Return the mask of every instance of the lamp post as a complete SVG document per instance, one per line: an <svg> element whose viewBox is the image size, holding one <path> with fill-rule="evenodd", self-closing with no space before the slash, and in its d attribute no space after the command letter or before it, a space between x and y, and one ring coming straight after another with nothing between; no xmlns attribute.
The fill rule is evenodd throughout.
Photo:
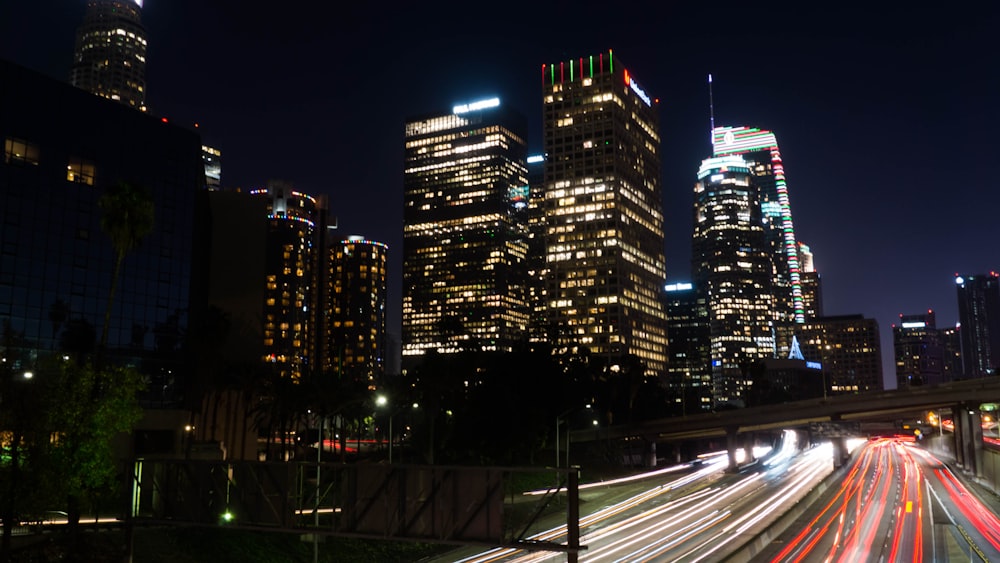
<svg viewBox="0 0 1000 563"><path fill-rule="evenodd" d="M390 408L389 413L388 442L388 463L392 465L393 432L393 413ZM385 407L389 405L389 399L384 395L377 395L375 403L377 407Z"/></svg>
<svg viewBox="0 0 1000 563"><path fill-rule="evenodd" d="M582 407L576 407L568 409L556 417L555 430L556 437L555 446L556 468L560 468L560 425L565 424L567 433L566 444L565 465L569 468L570 421L565 419L567 416L581 409L592 409L592 404L587 404Z"/></svg>

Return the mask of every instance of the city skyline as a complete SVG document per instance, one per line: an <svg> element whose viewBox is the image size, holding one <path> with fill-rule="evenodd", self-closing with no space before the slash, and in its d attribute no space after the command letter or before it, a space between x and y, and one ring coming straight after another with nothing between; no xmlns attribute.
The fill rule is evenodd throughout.
<svg viewBox="0 0 1000 563"><path fill-rule="evenodd" d="M543 63L611 48L628 62L651 96L660 97L667 282L690 281L691 194L699 162L710 155L707 74L714 74L715 124L756 126L773 131L780 139L798 238L811 246L822 281L827 315L860 313L879 320L884 359L892 354L891 325L900 313L933 309L942 328L958 321L953 274L982 274L997 269L1000 256L990 245L998 195L989 189L988 167L998 143L979 129L997 118L998 77L989 71L993 48L986 34L993 14L954 26L958 16L867 12L862 21L849 12L828 14L823 24L783 13L750 14L737 29L712 29L711 12L607 10L603 5L525 8L514 4L483 29L452 32L463 18L448 7L378 16L371 7L317 7L315 17L223 7L185 0L170 2L150 0L142 7L148 42L147 100L150 112L180 124L199 123L204 142L221 150L225 186L262 187L269 178L286 178L305 193L330 195L330 214L339 217L341 235L362 234L390 245L390 333L399 331L402 233L402 140L405 117L455 103L496 95L528 115L528 152L541 151L541 107L536 77ZM51 1L3 7L0 57L67 82L77 26L82 22L84 4ZM894 381L892 362L883 362L886 382ZM600 13L601 29L580 25ZM758 49L738 48L741 39Z"/></svg>

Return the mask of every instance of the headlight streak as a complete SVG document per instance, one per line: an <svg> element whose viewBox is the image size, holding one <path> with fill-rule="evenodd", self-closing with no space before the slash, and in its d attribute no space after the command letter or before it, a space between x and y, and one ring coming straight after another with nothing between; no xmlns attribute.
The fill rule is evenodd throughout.
<svg viewBox="0 0 1000 563"><path fill-rule="evenodd" d="M598 561L659 533L692 514L705 510L711 505L716 505L730 497L739 493L746 487L754 483L761 476L755 475L737 484L721 490L717 489L710 490L717 496L707 499L698 505L673 516L666 521L658 523L656 529L644 528L640 531L585 554L585 560L590 561ZM659 509L641 514L642 518L621 523L603 530L601 535L587 538L591 541L605 537L614 533L619 533L644 522L651 518L661 516L666 510ZM665 537L659 537L657 541L640 548L647 549L673 536L669 535ZM674 536L688 527L674 532ZM712 511L713 514L720 511L717 509Z"/></svg>
<svg viewBox="0 0 1000 563"><path fill-rule="evenodd" d="M814 485L817 477L821 474L828 473L830 469L825 459L810 459L811 466L804 469L801 475L795 478L791 483L784 485L775 493L742 516L729 524L718 534L680 557L684 559L696 553L701 555L689 561L693 563L705 559L737 538L762 520L781 508L782 504L797 494L805 487ZM820 457L813 454L813 458Z"/></svg>
<svg viewBox="0 0 1000 563"><path fill-rule="evenodd" d="M721 516L708 525L699 526L693 533L689 532L692 526L705 521L705 516L671 533L670 528L680 520L699 510L705 511L722 502L738 502L738 499L728 500L738 495L743 499L766 487L763 472L746 477L740 482L716 493L693 507L665 522L609 544L582 554L581 559L589 562L603 561L625 548L632 547L641 542L647 542L652 538L656 539L617 560L642 561L659 558L662 554L695 536L732 517L733 513L731 506L724 510L725 517ZM738 527L741 533L772 513L778 504L808 485L822 473L829 471L829 459L833 449L820 447L805 453L803 458L786 470L796 475L791 484L782 485L780 490L766 499L756 502L750 514L742 516L740 520L729 525L725 530L730 531ZM591 535L586 538L590 544L624 530L624 526L617 525L613 528L602 529L600 534ZM679 557L686 560L693 553L706 556L701 550L704 546L711 546L724 532L695 549ZM629 527L645 522L648 518L631 522ZM732 540L728 539L708 554L713 553ZM746 488L752 486L754 491L746 492ZM723 507L718 507L712 514L717 512ZM729 537L735 540L736 534Z"/></svg>
<svg viewBox="0 0 1000 563"><path fill-rule="evenodd" d="M643 561L647 561L653 557L709 527L713 526L718 523L729 517L731 513L727 511L721 513L715 511L701 520L694 522L697 524L707 518L712 519L701 524L678 537L672 541L661 546L652 552L647 554ZM630 558L649 548L651 546L646 546L641 549L626 556L627 557L616 560L616 563L624 561L630 561Z"/></svg>
<svg viewBox="0 0 1000 563"><path fill-rule="evenodd" d="M797 432L787 429L783 431L783 437L780 450L773 456L764 462L764 466L771 466L791 458L794 456L797 448Z"/></svg>
<svg viewBox="0 0 1000 563"><path fill-rule="evenodd" d="M580 525L581 531L586 528L649 500L672 491L715 473L722 471L729 462L725 457L706 462L703 468L695 472L670 482L647 490L621 502L602 509L580 519ZM454 563L487 563L500 560L523 551L513 548L496 548L458 560ZM566 535L566 525L560 525L533 535L527 539L534 541L553 541ZM558 556L552 553L544 554L528 554L518 561L539 561Z"/></svg>
<svg viewBox="0 0 1000 563"><path fill-rule="evenodd" d="M728 465L728 456L721 452L693 473L643 491L621 502L601 509L580 519L581 543L590 547L578 554L581 562L673 560L678 559L693 563L710 559L769 518L831 471L832 445L828 443L803 451L798 450L795 432L786 430L780 447L770 459L763 460L756 471L720 487L704 488L631 516L609 520L669 492L721 471ZM801 561L833 523L837 523L833 555L840 540L858 542L856 527L845 534L846 509L855 509L857 522L877 514L869 508L869 500L881 497L884 503L890 490L882 486L882 480L893 480L893 467L884 470L875 459L885 462L890 449L866 448L862 458L858 459L834 500L824 510L825 514L841 499L843 505L820 530L809 527L785 548L789 551L799 548L803 537L810 544L793 559ZM565 555L554 552L527 552L513 548L497 548L460 560L455 563L485 563L493 561L556 561ZM617 480L586 484L580 488L602 487L651 477L690 468L691 464L684 464ZM531 541L558 541L565 536L565 526L561 525L530 536ZM910 481L920 468L905 465L898 470L904 481ZM552 493L554 489L525 492L524 495ZM916 502L918 521L923 505ZM866 489L867 477L872 477L873 485ZM914 546L919 545L920 538L914 535ZM767 454L754 450L758 458ZM874 464L874 475L868 472Z"/></svg>

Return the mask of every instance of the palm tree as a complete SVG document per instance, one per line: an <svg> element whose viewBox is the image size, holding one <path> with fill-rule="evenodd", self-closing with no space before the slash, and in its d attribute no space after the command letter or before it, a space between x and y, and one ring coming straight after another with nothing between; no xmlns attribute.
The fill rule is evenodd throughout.
<svg viewBox="0 0 1000 563"><path fill-rule="evenodd" d="M98 201L98 205L102 212L100 223L100 229L110 237L115 256L114 267L98 354L98 364L100 364L107 342L112 308L123 261L128 253L138 247L140 243L153 229L154 217L154 206L152 196L148 190L134 183L122 181L107 188Z"/></svg>

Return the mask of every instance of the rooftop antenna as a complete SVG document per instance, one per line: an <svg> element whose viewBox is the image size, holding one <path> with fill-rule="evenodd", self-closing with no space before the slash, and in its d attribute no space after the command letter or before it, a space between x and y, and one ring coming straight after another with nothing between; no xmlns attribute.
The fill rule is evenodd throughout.
<svg viewBox="0 0 1000 563"><path fill-rule="evenodd" d="M710 145L714 148L714 131L715 127L714 122L714 107L712 91L712 76L710 72L708 75L708 90L709 94L710 116Z"/></svg>

